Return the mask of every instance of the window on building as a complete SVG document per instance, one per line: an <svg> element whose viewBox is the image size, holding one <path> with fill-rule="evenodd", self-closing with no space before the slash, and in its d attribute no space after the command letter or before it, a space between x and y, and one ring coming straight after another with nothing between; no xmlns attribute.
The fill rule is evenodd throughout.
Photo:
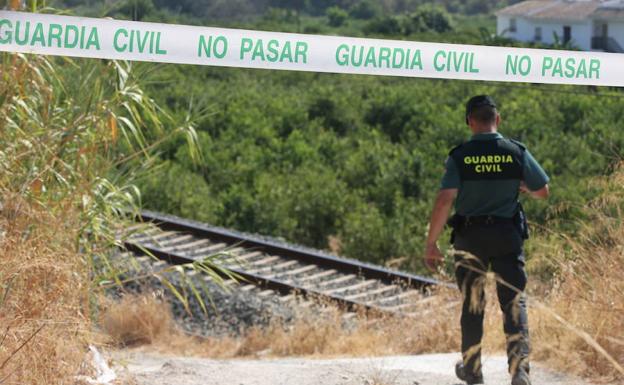
<svg viewBox="0 0 624 385"><path fill-rule="evenodd" d="M536 27L535 29L535 33L534 40L538 42L541 42L542 40L542 28L540 27Z"/></svg>
<svg viewBox="0 0 624 385"><path fill-rule="evenodd" d="M517 23L515 18L511 18L509 21L509 31L512 32L516 32L517 30Z"/></svg>

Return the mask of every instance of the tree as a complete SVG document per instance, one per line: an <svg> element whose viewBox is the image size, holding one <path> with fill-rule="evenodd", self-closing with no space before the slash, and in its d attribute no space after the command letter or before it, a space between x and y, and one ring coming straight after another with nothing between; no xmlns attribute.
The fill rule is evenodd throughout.
<svg viewBox="0 0 624 385"><path fill-rule="evenodd" d="M140 21L147 15L153 12L155 8L152 0L126 0L118 9L118 11L132 18L133 21Z"/></svg>
<svg viewBox="0 0 624 385"><path fill-rule="evenodd" d="M419 7L416 11L407 16L405 27L405 33L409 34L417 32L432 31L440 33L451 31L454 29L451 16L445 9L439 6L429 5L428 4Z"/></svg>
<svg viewBox="0 0 624 385"><path fill-rule="evenodd" d="M380 17L370 21L364 28L366 33L375 33L387 35L396 35L401 34L402 30L401 22L399 18L395 16L386 16L384 17Z"/></svg>
<svg viewBox="0 0 624 385"><path fill-rule="evenodd" d="M329 25L333 27L339 27L343 25L348 18L348 13L340 7L334 6L326 9L326 17L327 15Z"/></svg>
<svg viewBox="0 0 624 385"><path fill-rule="evenodd" d="M295 15L297 26L297 30L300 31L301 27L301 22L300 18L301 12L305 9L308 2L307 0L271 0L270 5L277 8L287 9L293 11Z"/></svg>
<svg viewBox="0 0 624 385"><path fill-rule="evenodd" d="M376 17L380 15L382 10L378 2L371 0L362 0L351 7L349 14L353 17L359 19L371 19Z"/></svg>

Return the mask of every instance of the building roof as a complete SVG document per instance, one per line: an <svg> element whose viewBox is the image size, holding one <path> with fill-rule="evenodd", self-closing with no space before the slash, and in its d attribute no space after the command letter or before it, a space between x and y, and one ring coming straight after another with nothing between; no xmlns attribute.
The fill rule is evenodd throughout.
<svg viewBox="0 0 624 385"><path fill-rule="evenodd" d="M532 0L521 2L500 10L495 14L499 16L525 17L533 19L556 20L570 20L579 21L591 18L616 19L624 19L624 0L611 0L607 1L601 0Z"/></svg>
<svg viewBox="0 0 624 385"><path fill-rule="evenodd" d="M624 1L620 0L612 0L603 2L601 6L597 9L593 16L596 18L615 19L620 19L624 20Z"/></svg>

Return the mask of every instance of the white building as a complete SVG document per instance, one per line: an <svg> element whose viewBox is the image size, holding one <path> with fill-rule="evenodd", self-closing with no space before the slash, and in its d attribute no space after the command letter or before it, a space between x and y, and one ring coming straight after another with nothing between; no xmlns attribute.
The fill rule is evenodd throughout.
<svg viewBox="0 0 624 385"><path fill-rule="evenodd" d="M560 42L569 42L574 46L583 50L601 50L609 52L624 52L624 0L601 1L597 0L543 0L539 1L525 1L505 8L497 12L497 34L524 42L541 42L547 44L555 43L555 34Z"/></svg>

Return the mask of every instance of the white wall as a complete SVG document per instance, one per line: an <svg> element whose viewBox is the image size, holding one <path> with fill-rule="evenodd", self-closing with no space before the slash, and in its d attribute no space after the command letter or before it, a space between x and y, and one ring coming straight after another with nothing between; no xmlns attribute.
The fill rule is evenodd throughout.
<svg viewBox="0 0 624 385"><path fill-rule="evenodd" d="M593 34L593 24L591 20L585 20L587 21L574 23L562 21L560 22L539 22L534 25L541 25L542 27L543 42L549 44L554 43L554 34L556 32L561 42L563 37L563 27L567 25L571 27L571 41L572 45L583 50L591 50L591 38Z"/></svg>
<svg viewBox="0 0 624 385"><path fill-rule="evenodd" d="M499 16L497 22L497 33L513 39L525 42L533 42L535 38L535 27L542 27L542 38L541 42L548 44L554 43L554 33L556 32L560 40L563 41L563 27L567 25L571 27L571 37L573 45L583 50L591 50L591 39L593 31L593 24L591 20L587 20L582 22L556 21L551 21L531 20L524 18L516 17L516 24L517 28L515 33L508 31L510 23L510 17L506 16ZM624 37L624 32L621 31L619 36ZM621 26L624 31L624 23ZM612 34L610 30L610 34L615 35L616 31Z"/></svg>
<svg viewBox="0 0 624 385"><path fill-rule="evenodd" d="M616 40L623 49L624 47L624 21L609 21L608 24L608 31L609 37L610 37Z"/></svg>
<svg viewBox="0 0 624 385"><path fill-rule="evenodd" d="M505 29L509 26L509 17L505 16L497 16L497 35L503 35ZM512 36L506 33L503 36L510 37Z"/></svg>

